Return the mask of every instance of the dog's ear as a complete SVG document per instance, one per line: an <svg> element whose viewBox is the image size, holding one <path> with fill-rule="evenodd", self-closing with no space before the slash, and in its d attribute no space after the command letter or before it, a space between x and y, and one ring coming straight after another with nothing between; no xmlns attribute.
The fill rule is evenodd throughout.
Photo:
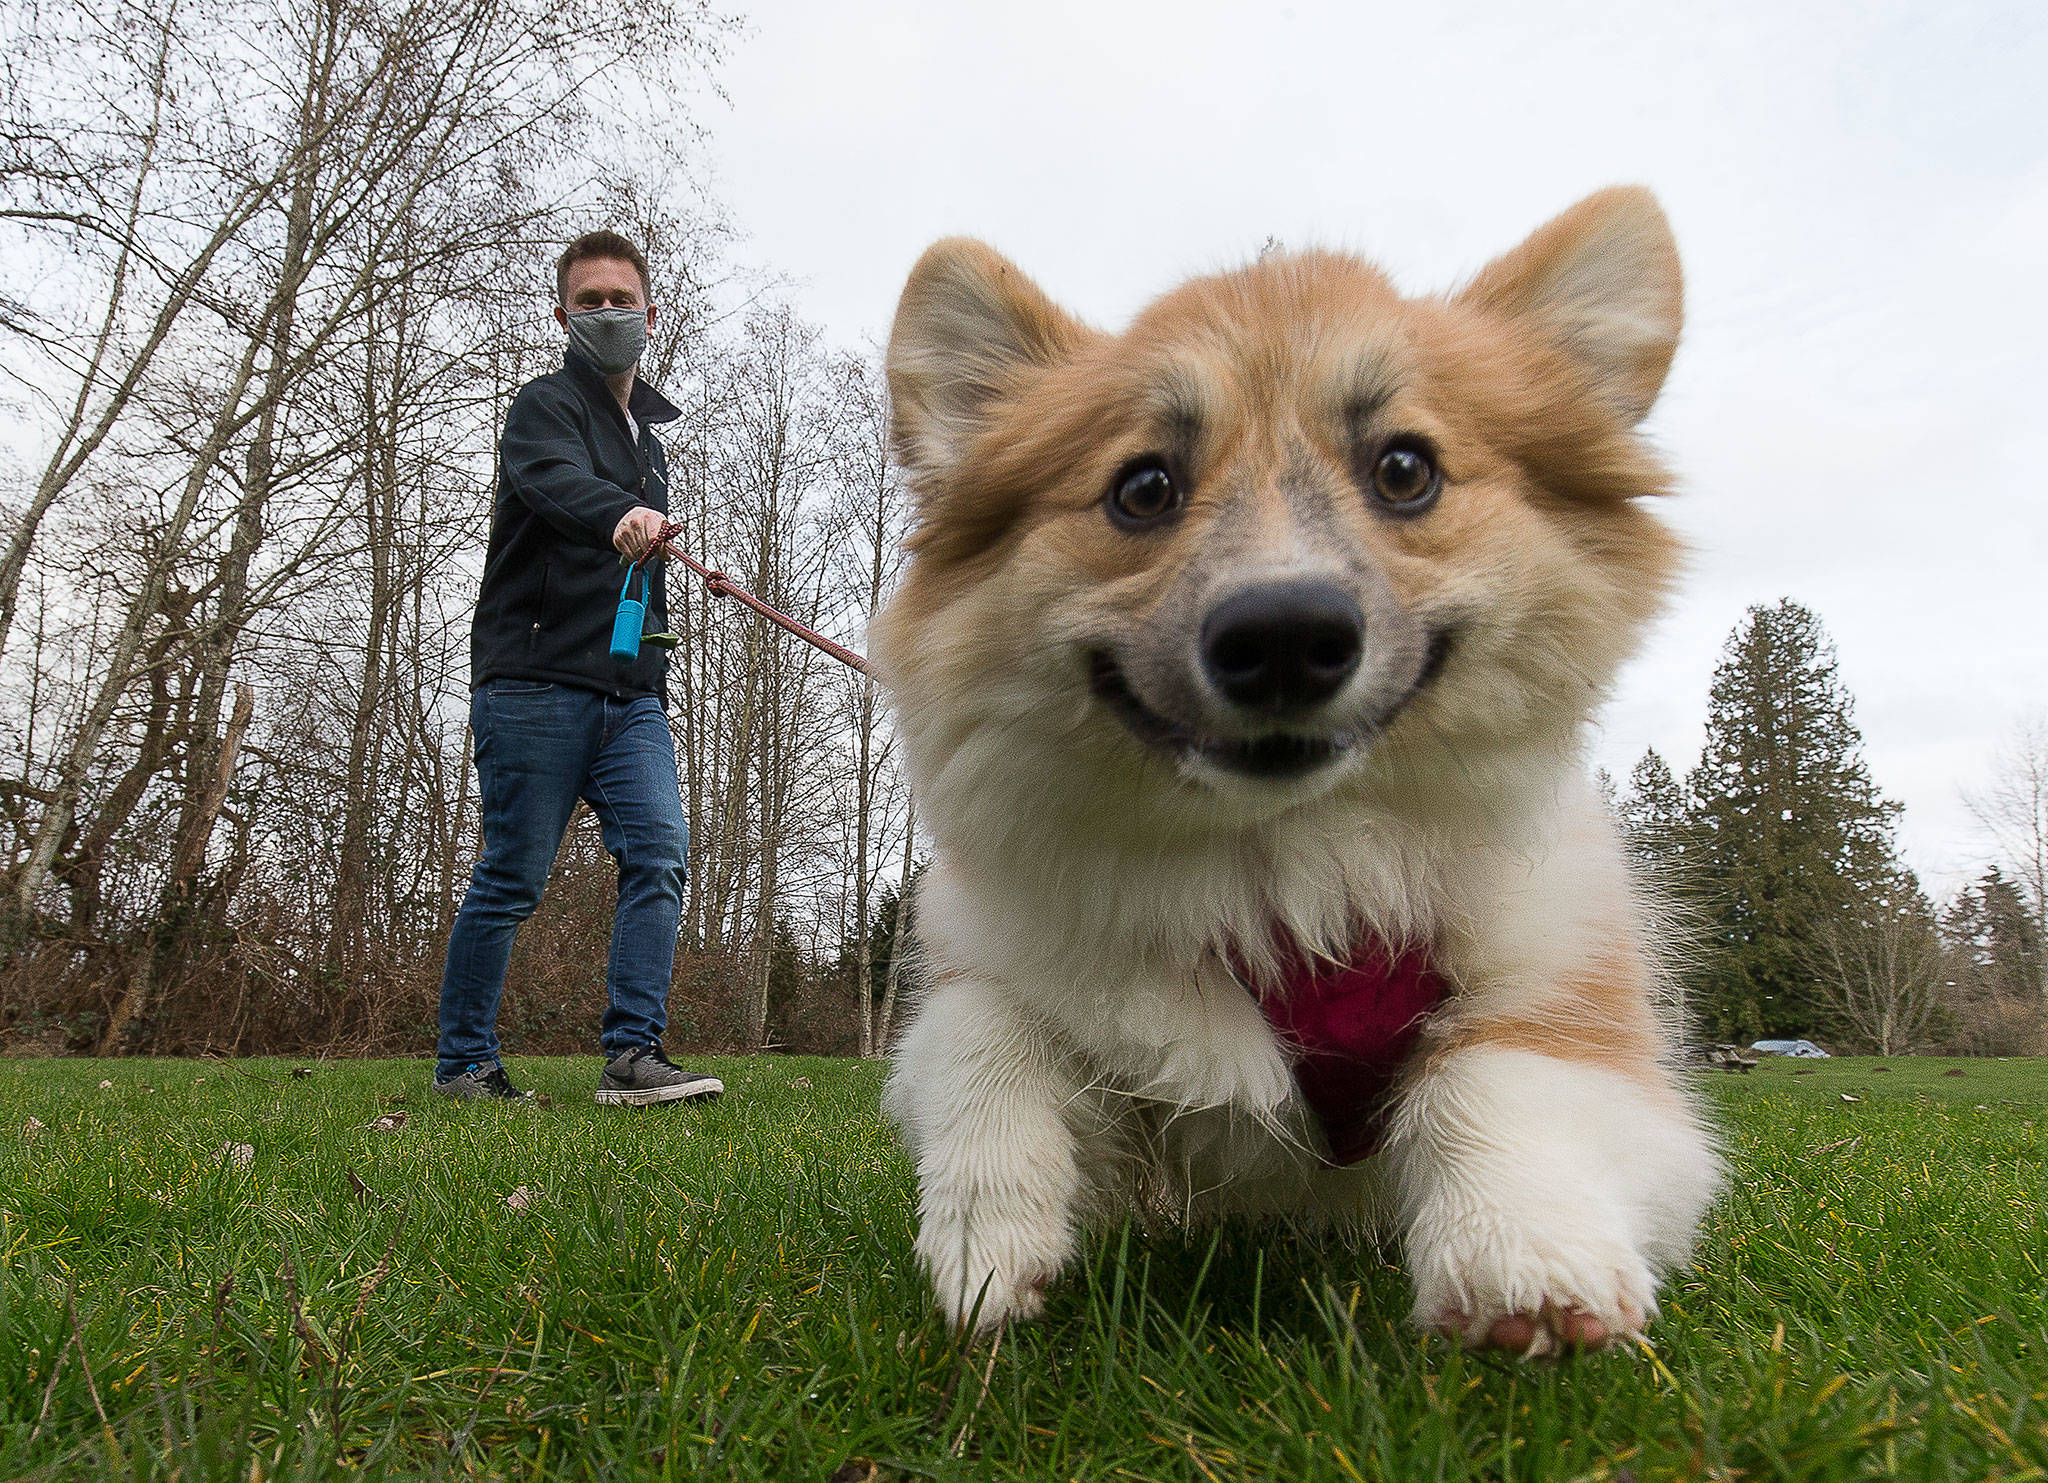
<svg viewBox="0 0 2048 1483"><path fill-rule="evenodd" d="M1461 300L1501 315L1535 321L1541 333L1581 361L1603 393L1633 424L1649 412L1669 371L1682 324L1682 278L1676 246L1667 219L1651 192L1641 187L1614 187L1591 195L1535 231L1524 243L1488 265L1460 295Z"/></svg>
<svg viewBox="0 0 2048 1483"><path fill-rule="evenodd" d="M898 456L914 474L943 476L964 453L983 423L991 402L1014 384L1021 373L1066 359L1087 331L1049 300L1022 272L988 246L972 239L952 238L933 244L914 267L899 302L885 359L893 409L893 436Z"/></svg>

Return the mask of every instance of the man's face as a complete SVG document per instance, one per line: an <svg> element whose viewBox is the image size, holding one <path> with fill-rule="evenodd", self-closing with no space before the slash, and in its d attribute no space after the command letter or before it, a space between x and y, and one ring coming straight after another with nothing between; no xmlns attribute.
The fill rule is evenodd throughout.
<svg viewBox="0 0 2048 1483"><path fill-rule="evenodd" d="M656 310L646 303L637 269L627 260L611 258L584 258L570 265L566 277L565 305L556 306L554 314L559 324L566 327L569 314L607 308L645 308L649 331L655 324Z"/></svg>

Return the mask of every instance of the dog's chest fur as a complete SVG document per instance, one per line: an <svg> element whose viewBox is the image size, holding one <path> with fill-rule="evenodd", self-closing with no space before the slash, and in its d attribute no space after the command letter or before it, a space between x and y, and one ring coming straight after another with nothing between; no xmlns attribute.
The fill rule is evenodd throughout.
<svg viewBox="0 0 2048 1483"><path fill-rule="evenodd" d="M942 846L922 893L918 928L937 986L955 973L1014 987L1018 1000L1088 1072L1086 1081L1181 1109L1228 1108L1273 1125L1295 1092L1291 1053L1244 980L1280 981L1287 971L1282 944L1291 940L1342 956L1361 939L1433 944L1440 923L1463 913L1463 902L1499 864L1496 850L1462 847L1449 830L1416 828L1363 809L1333 804L1255 839L1223 837L1141 852L1089 833L1080 819L1052 809L1003 811L1005 827ZM994 816L984 795L979 818Z"/></svg>

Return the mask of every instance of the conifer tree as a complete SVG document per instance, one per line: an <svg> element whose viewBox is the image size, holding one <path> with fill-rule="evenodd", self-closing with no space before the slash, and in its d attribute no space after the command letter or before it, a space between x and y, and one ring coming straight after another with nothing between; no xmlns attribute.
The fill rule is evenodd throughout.
<svg viewBox="0 0 2048 1483"><path fill-rule="evenodd" d="M1647 749L1630 773L1628 793L1621 799L1617 810L1625 843L1632 857L1650 878L1670 889L1681 884L1687 819L1685 794L1668 765L1654 748Z"/></svg>
<svg viewBox="0 0 2048 1483"><path fill-rule="evenodd" d="M1852 921L1879 922L1911 910L1919 890L1898 860L1892 834L1898 806L1883 799L1868 773L1850 697L1839 676L1833 647L1814 612L1787 598L1772 606L1754 605L1731 636L1714 675L1705 746L1688 782L1687 875L1698 887L1709 938L1692 999L1716 1034L1745 1040L1760 1035L1825 1035L1837 1027L1837 1011L1814 978L1823 936Z"/></svg>
<svg viewBox="0 0 2048 1483"><path fill-rule="evenodd" d="M2038 996L2044 968L2044 943L2022 888L1995 865L1960 891L1943 916L1942 933L1956 961L1958 988L1971 997L2029 1003Z"/></svg>

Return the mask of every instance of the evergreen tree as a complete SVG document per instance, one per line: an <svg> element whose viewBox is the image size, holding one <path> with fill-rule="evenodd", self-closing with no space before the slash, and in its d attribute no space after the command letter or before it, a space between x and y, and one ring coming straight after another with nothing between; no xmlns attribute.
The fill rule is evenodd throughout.
<svg viewBox="0 0 2048 1483"><path fill-rule="evenodd" d="M1699 886L1710 941L1692 998L1711 1027L1723 1037L1825 1035L1838 1026L1837 1013L1814 979L1823 934L1852 921L1876 923L1912 910L1918 887L1897 859L1893 835L1897 805L1884 800L1869 776L1849 694L1841 682L1832 645L1815 613L1788 598L1772 606L1754 606L1731 636L1713 678L1705 747L1688 781L1687 874Z"/></svg>
<svg viewBox="0 0 2048 1483"><path fill-rule="evenodd" d="M865 929L869 942L870 966L868 991L871 1004L878 1006L885 995L891 956L897 940L896 915L902 898L899 886L892 883L876 892L872 915ZM848 930L840 944L830 976L835 985L843 985L850 994L858 994L860 938L856 931Z"/></svg>
<svg viewBox="0 0 2048 1483"><path fill-rule="evenodd" d="M1958 988L1968 996L2020 1002L2032 1001L2038 994L2044 967L2044 946L2034 915L2020 886L1995 866L1986 870L1977 882L1963 888L1943 915L1942 934L1955 960Z"/></svg>
<svg viewBox="0 0 2048 1483"><path fill-rule="evenodd" d="M812 971L795 932L785 918L778 916L774 920L767 977L768 995L766 1044L785 1046L793 1037L797 1029L790 1022L791 1013L799 1006Z"/></svg>
<svg viewBox="0 0 2048 1483"><path fill-rule="evenodd" d="M1630 773L1628 793L1620 802L1617 810L1625 844L1633 858L1650 878L1669 887L1679 884L1685 851L1686 797L1674 774L1654 748L1647 749Z"/></svg>

